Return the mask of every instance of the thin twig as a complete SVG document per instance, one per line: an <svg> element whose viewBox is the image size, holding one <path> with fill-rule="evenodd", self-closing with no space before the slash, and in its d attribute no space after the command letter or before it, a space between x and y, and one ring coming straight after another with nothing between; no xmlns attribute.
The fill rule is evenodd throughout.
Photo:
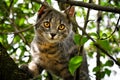
<svg viewBox="0 0 120 80"><path fill-rule="evenodd" d="M86 18L84 24L84 30L86 30L87 26L87 24L89 20L88 20L90 12L90 8L89 7L87 13ZM91 0L88 2L91 3L93 1Z"/></svg>
<svg viewBox="0 0 120 80"><path fill-rule="evenodd" d="M26 28L15 32L0 32L0 34L16 34L21 33L27 31L35 26L33 25L31 26Z"/></svg>
<svg viewBox="0 0 120 80"><path fill-rule="evenodd" d="M119 17L115 26L115 28L113 32L107 37L105 38L100 39L103 40L110 38L116 31L118 27L120 19L120 15L119 13Z"/></svg>
<svg viewBox="0 0 120 80"><path fill-rule="evenodd" d="M14 23L14 19L12 19L8 18L8 19L13 27L14 27L15 32L19 32L18 26ZM31 45L29 43L28 44L25 38L22 33L18 33L18 34L25 44L26 43L27 45Z"/></svg>

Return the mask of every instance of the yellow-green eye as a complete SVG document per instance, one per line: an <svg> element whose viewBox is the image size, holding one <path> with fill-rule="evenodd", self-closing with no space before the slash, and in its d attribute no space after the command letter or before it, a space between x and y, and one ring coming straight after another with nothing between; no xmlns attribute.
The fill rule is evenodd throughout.
<svg viewBox="0 0 120 80"><path fill-rule="evenodd" d="M60 30L64 30L65 29L65 25L63 24L62 24L57 28Z"/></svg>
<svg viewBox="0 0 120 80"><path fill-rule="evenodd" d="M44 27L46 28L50 28L50 22L44 22Z"/></svg>

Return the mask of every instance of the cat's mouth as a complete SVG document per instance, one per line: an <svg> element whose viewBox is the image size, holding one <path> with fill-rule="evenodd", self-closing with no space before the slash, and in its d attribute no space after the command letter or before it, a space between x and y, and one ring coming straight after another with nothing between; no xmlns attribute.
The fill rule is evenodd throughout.
<svg viewBox="0 0 120 80"><path fill-rule="evenodd" d="M44 35L44 36L48 42L53 43L59 42L60 41L60 37L56 34L46 34L48 35Z"/></svg>

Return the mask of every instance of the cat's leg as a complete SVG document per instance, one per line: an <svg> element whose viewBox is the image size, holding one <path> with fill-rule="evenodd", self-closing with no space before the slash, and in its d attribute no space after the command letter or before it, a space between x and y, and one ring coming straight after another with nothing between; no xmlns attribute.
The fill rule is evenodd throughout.
<svg viewBox="0 0 120 80"><path fill-rule="evenodd" d="M28 65L25 64L20 67L21 70L30 76L30 78L36 77L42 72L43 68L35 63L36 62L31 61Z"/></svg>
<svg viewBox="0 0 120 80"><path fill-rule="evenodd" d="M74 76L71 75L68 69L69 68L65 68L61 70L60 74L63 79L64 80L74 80Z"/></svg>
<svg viewBox="0 0 120 80"><path fill-rule="evenodd" d="M38 76L42 71L43 70L39 68L42 68L33 61L31 61L28 66L29 69L32 73L34 77Z"/></svg>
<svg viewBox="0 0 120 80"><path fill-rule="evenodd" d="M63 79L64 80L74 80L74 77L72 76L70 76Z"/></svg>
<svg viewBox="0 0 120 80"><path fill-rule="evenodd" d="M32 73L29 69L27 64L24 64L20 66L20 70L29 76L29 78L33 78L33 74Z"/></svg>

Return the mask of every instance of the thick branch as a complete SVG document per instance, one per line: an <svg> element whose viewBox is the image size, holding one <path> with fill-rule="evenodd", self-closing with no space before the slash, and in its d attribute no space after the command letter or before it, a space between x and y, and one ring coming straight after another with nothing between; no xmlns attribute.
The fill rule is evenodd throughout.
<svg viewBox="0 0 120 80"><path fill-rule="evenodd" d="M12 58L10 58L10 57L7 53L6 49L3 47L1 43L0 44L0 80L26 80L30 77L28 75L24 73L18 68L17 63L16 65Z"/></svg>
<svg viewBox="0 0 120 80"><path fill-rule="evenodd" d="M84 7L89 8L96 10L107 11L107 12L120 13L120 8L116 7L104 6L97 5L93 3L87 3L80 1L74 1L68 0L70 1L66 0L55 0L57 1L70 4L72 5Z"/></svg>

